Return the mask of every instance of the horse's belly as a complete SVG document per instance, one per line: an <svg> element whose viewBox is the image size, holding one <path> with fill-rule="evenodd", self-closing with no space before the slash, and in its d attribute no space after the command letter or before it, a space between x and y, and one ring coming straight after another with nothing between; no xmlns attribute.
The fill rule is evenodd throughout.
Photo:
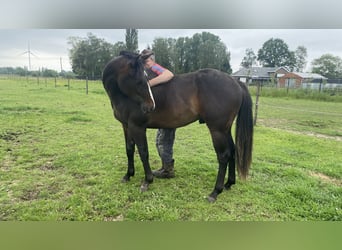
<svg viewBox="0 0 342 250"><path fill-rule="evenodd" d="M180 114L176 115L164 113L165 114L153 115L152 113L148 120L147 127L150 128L176 128L185 126L199 119L198 115L192 114Z"/></svg>

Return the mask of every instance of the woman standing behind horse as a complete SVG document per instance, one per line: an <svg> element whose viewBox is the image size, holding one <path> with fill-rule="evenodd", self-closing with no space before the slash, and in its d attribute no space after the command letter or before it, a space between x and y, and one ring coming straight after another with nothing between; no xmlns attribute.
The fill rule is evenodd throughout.
<svg viewBox="0 0 342 250"><path fill-rule="evenodd" d="M175 136L176 128L171 128L169 129L158 129L156 139L156 144L159 155L162 161L162 167L158 170L152 172L155 177L160 178L172 178L175 176L174 171L173 147ZM149 85L152 87L162 83L164 83L172 79L174 75L171 71L161 66L155 62L155 56L153 51L145 49L141 52L141 56L144 61L144 66L146 70L147 76L149 80Z"/></svg>

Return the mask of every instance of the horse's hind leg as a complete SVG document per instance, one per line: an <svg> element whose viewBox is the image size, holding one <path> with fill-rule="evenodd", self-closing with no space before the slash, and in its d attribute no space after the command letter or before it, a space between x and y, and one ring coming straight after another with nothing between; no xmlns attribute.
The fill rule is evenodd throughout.
<svg viewBox="0 0 342 250"><path fill-rule="evenodd" d="M228 162L229 169L228 172L228 180L224 186L226 190L230 189L231 186L235 184L236 180L235 161L235 146L230 132L228 138L228 139L230 151Z"/></svg>
<svg viewBox="0 0 342 250"><path fill-rule="evenodd" d="M224 185L224 181L227 168L228 161L230 157L231 150L229 150L229 143L226 132L217 130L210 129L212 139L217 156L218 161L219 163L219 167L216 182L214 189L210 195L209 194L208 201L210 202L214 202L219 194L223 191Z"/></svg>

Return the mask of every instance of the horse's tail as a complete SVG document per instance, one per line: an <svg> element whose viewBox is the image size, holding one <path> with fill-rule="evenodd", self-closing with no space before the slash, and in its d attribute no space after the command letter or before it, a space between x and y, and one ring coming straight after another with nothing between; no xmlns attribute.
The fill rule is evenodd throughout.
<svg viewBox="0 0 342 250"><path fill-rule="evenodd" d="M236 146L236 160L238 172L240 177L244 179L247 177L251 163L252 159L253 132L253 120L252 103L252 99L250 95L247 87L244 83L239 81L239 83L243 90L243 98L241 106L237 116L236 125L236 136L235 140Z"/></svg>

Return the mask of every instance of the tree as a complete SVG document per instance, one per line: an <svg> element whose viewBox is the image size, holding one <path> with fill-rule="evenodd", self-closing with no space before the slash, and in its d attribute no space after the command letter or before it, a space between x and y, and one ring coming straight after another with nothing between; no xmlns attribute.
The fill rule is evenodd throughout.
<svg viewBox="0 0 342 250"><path fill-rule="evenodd" d="M262 48L258 50L258 55L257 59L263 67L274 67L287 66L291 68L293 68L295 64L295 54L289 50L288 45L281 39L275 39L271 38L263 44Z"/></svg>
<svg viewBox="0 0 342 250"><path fill-rule="evenodd" d="M298 46L294 53L295 55L295 61L294 70L298 72L303 72L306 66L307 60L306 62L307 54L307 49L303 46Z"/></svg>
<svg viewBox="0 0 342 250"><path fill-rule="evenodd" d="M114 56L114 50L113 45L107 42L103 39L100 39L91 33L88 33L87 38L71 37L69 39L69 43L72 47L69 51L70 58L73 72L82 77L86 77L99 78L102 74L102 70L107 62Z"/></svg>
<svg viewBox="0 0 342 250"><path fill-rule="evenodd" d="M134 52L138 52L138 30L136 29L126 29L126 49L129 51Z"/></svg>
<svg viewBox="0 0 342 250"><path fill-rule="evenodd" d="M116 42L113 47L113 55L115 56L119 56L120 52L124 50L127 50L126 44L124 42L120 41L118 42Z"/></svg>
<svg viewBox="0 0 342 250"><path fill-rule="evenodd" d="M256 64L256 61L257 57L254 52L253 49L249 48L245 51L246 54L243 59L240 65L245 68L247 68L251 67Z"/></svg>
<svg viewBox="0 0 342 250"><path fill-rule="evenodd" d="M157 62L167 68L172 69L172 65L170 55L170 51L174 49L170 46L169 47L168 39L166 38L156 38L153 40L152 49L155 54L155 58Z"/></svg>
<svg viewBox="0 0 342 250"><path fill-rule="evenodd" d="M42 68L42 76L45 77L56 77L58 76L58 72L55 70L48 69L46 68Z"/></svg>
<svg viewBox="0 0 342 250"><path fill-rule="evenodd" d="M17 74L21 76L23 76L27 75L28 72L27 69L20 67L16 67L14 72L16 73L14 74Z"/></svg>
<svg viewBox="0 0 342 250"><path fill-rule="evenodd" d="M338 56L334 56L331 54L325 54L318 58L313 60L312 65L312 72L320 74L328 78L342 78L342 59Z"/></svg>
<svg viewBox="0 0 342 250"><path fill-rule="evenodd" d="M176 41L174 46L173 53L174 53L173 60L175 73L185 73L187 69L186 60L187 49L187 45L189 38L179 37Z"/></svg>
<svg viewBox="0 0 342 250"><path fill-rule="evenodd" d="M179 37L178 39L170 38L155 38L152 45L152 49L155 53L156 59L157 62L167 68L168 68L176 74L185 73L208 67L217 69L231 74L230 55L225 44L221 41L219 37L208 32L195 33L191 38L187 37Z"/></svg>
<svg viewBox="0 0 342 250"><path fill-rule="evenodd" d="M227 51L227 49L224 43L222 43L219 37L211 33L207 32L203 32L198 35L200 43L199 43L197 52L198 56L198 68L193 69L196 70L202 68L215 68L227 72L231 73L231 68L229 63L230 55Z"/></svg>
<svg viewBox="0 0 342 250"><path fill-rule="evenodd" d="M168 38L167 41L168 46L169 50L169 56L171 65L170 70L171 68L173 72L176 72L177 69L175 68L179 65L177 65L179 55L178 52L177 43L177 39L172 38Z"/></svg>

